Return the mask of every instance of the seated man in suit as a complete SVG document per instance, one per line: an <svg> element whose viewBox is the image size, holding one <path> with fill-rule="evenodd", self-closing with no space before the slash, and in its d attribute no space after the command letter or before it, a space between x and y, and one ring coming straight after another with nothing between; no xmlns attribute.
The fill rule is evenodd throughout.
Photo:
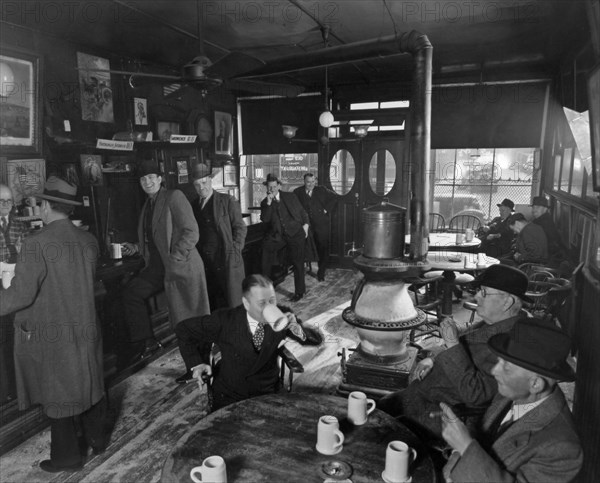
<svg viewBox="0 0 600 483"><path fill-rule="evenodd" d="M428 417L429 410L437 410L440 400L449 404L461 404L471 407L479 407L489 403L497 392L497 385L490 372L496 361L496 356L488 349L487 342L492 335L507 332L519 320L523 300L530 301L525 294L528 283L526 275L518 269L501 265L493 265L484 271L478 281L480 288L475 297L477 304L476 312L483 320L483 325L479 325L459 337L456 325L450 318L441 322L441 332L447 348L419 362L411 375L411 382L406 389L384 396L378 403L378 408L394 416L403 416L425 435L436 437L441 435L440 419L432 419Z"/></svg>
<svg viewBox="0 0 600 483"><path fill-rule="evenodd" d="M498 205L500 216L494 218L489 224L482 226L478 232L478 236L482 241L479 251L496 258L510 254L512 244L514 237L514 233L507 224L508 220L514 209L514 202L509 199L505 199Z"/></svg>
<svg viewBox="0 0 600 483"><path fill-rule="evenodd" d="M499 359L491 371L498 384L498 394L484 416L481 434L476 442L466 427L446 404L441 403L442 411L443 438L454 450L443 471L447 481L476 482L490 481L567 482L574 480L582 465L583 453L564 394L557 385L557 381L573 381L576 375L566 361L571 345L568 336L554 326L537 319L527 319L514 326L509 333L494 335L488 342L489 348Z"/></svg>
<svg viewBox="0 0 600 483"><path fill-rule="evenodd" d="M562 242L560 234L555 225L550 212L548 200L543 196L537 196L533 198L532 205L533 223L542 227L546 235L548 252L548 262L550 266L559 267L560 263L564 261L568 258L568 251Z"/></svg>
<svg viewBox="0 0 600 483"><path fill-rule="evenodd" d="M510 255L500 259L501 263L511 265L519 265L525 263L546 263L548 260L548 243L546 235L542 227L536 224L529 222L522 213L515 213L509 217L508 224L517 236L515 244L515 251Z"/></svg>
<svg viewBox="0 0 600 483"><path fill-rule="evenodd" d="M232 309L221 309L210 315L188 319L177 325L175 330L179 341L179 348L187 368L197 380L212 376L212 371L209 361L210 345L214 343L221 349L221 357L220 368L213 381L213 410L244 399L278 391L278 380L277 348L288 335L303 344L319 345L323 340L319 331L302 324L291 312L286 314L289 323L286 329L276 332L267 324L262 312L266 306L276 304L276 294L271 280L261 274L247 276L242 283L242 305ZM204 348L199 354L197 346Z"/></svg>

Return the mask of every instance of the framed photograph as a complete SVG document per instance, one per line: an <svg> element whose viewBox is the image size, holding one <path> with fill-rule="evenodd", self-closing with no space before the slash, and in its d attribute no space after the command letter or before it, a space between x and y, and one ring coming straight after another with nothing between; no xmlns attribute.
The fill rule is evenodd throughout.
<svg viewBox="0 0 600 483"><path fill-rule="evenodd" d="M82 119L85 121L90 121L110 123L114 122L113 101L113 96L109 71L110 67L109 60L99 57L79 52L77 52L77 62L79 74Z"/></svg>
<svg viewBox="0 0 600 483"><path fill-rule="evenodd" d="M100 186L103 184L102 163L102 155L85 154L81 154L80 157L81 162L82 184L86 186Z"/></svg>
<svg viewBox="0 0 600 483"><path fill-rule="evenodd" d="M223 165L223 187L237 187L237 166L233 165Z"/></svg>
<svg viewBox="0 0 600 483"><path fill-rule="evenodd" d="M215 146L215 154L230 157L233 155L233 136L232 115L224 112L215 111L214 116L215 120L214 124Z"/></svg>
<svg viewBox="0 0 600 483"><path fill-rule="evenodd" d="M157 136L158 140L165 141L169 141L172 134L181 134L181 126L179 122L163 121L157 121Z"/></svg>
<svg viewBox="0 0 600 483"><path fill-rule="evenodd" d="M590 122L590 128L592 151L592 164L593 188L595 192L600 192L600 63L591 71L588 80L588 98Z"/></svg>
<svg viewBox="0 0 600 483"><path fill-rule="evenodd" d="M40 97L41 73L40 58L32 53L7 49L3 47L0 50L0 146L3 154L24 153L40 153L41 113Z"/></svg>
<svg viewBox="0 0 600 483"><path fill-rule="evenodd" d="M145 126L148 125L147 104L147 100L144 98L140 98L134 97L134 113L135 125L141 125Z"/></svg>
<svg viewBox="0 0 600 483"><path fill-rule="evenodd" d="M44 159L21 159L17 160L7 160L3 167L2 179L11 189L14 195L16 205L21 203L22 199L39 194L43 193L46 176L46 164Z"/></svg>

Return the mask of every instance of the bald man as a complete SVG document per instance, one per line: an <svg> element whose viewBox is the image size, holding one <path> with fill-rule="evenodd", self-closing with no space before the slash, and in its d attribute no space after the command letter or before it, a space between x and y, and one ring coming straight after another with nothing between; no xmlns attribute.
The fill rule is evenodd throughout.
<svg viewBox="0 0 600 483"><path fill-rule="evenodd" d="M0 183L0 261L11 263L15 263L21 243L28 233L28 229L26 224L15 219L14 214L14 196L12 190L6 185Z"/></svg>

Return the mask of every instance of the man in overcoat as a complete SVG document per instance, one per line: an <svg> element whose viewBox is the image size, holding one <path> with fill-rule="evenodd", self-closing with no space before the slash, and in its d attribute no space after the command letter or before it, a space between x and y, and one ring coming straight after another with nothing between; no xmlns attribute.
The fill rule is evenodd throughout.
<svg viewBox="0 0 600 483"><path fill-rule="evenodd" d="M267 323L263 315L264 307L277 304L275 291L271 280L261 274L247 276L242 283L243 304L235 308L219 310L208 316L194 318L183 321L176 328L181 353L187 368L198 379L212 376L212 368L210 364L210 348L213 343L220 347L221 357L219 371L214 375L213 390L213 410L244 399L278 391L279 370L277 362L277 350L281 342L289 335L302 344L319 345L322 341L322 337L318 329L310 327L298 321L293 313L287 312L288 324L287 328L276 333ZM201 354L197 351L198 346L205 348Z"/></svg>
<svg viewBox="0 0 600 483"><path fill-rule="evenodd" d="M537 196L533 198L532 205L533 223L542 227L546 236L548 247L548 262L551 267L559 267L561 263L568 258L568 251L562 242L560 234L552 218L548 201L545 196Z"/></svg>
<svg viewBox="0 0 600 483"><path fill-rule="evenodd" d="M16 312L14 322L14 355L19 409L23 410L34 404L41 404L51 423L51 438L50 459L41 461L40 468L49 472L80 470L83 465L75 423L76 416L80 419L87 444L97 453L105 450L106 442L103 427L105 409L101 329L95 312L94 281L99 245L92 235L74 226L68 217L74 205L82 205L76 199L76 188L56 177L50 177L46 182L41 205L41 217L45 226L38 232L25 239L16 265L15 276L9 289L0 290L0 315Z"/></svg>
<svg viewBox="0 0 600 483"><path fill-rule="evenodd" d="M138 171L141 187L147 195L138 223L138 243L123 243L123 254L129 256L139 252L143 257L145 265L141 272L127 284L123 292L123 302L131 341L139 351L139 357L144 359L160 348L160 344L155 340L145 300L164 288L168 304L170 324L174 327L181 321L191 317L204 315L210 313L203 261L195 247L199 237L197 224L194 218L192 208L182 192L163 188L161 172L157 162L153 160L146 160L141 163Z"/></svg>
<svg viewBox="0 0 600 483"><path fill-rule="evenodd" d="M514 202L509 199L504 199L501 203L497 204L500 214L499 216L494 218L490 223L480 228L478 235L482 241L479 251L496 258L510 254L511 249L514 237L514 233L510 228L507 221L514 210Z"/></svg>
<svg viewBox="0 0 600 483"><path fill-rule="evenodd" d="M481 407L489 403L497 392L497 384L490 371L496 362L496 356L488 349L487 341L492 335L506 332L524 316L521 312L522 302L531 300L525 295L528 281L524 273L515 268L502 265L493 265L485 270L477 281L480 287L475 297L477 304L476 314L483 320L483 324L478 324L460 336L454 322L450 319L442 320L440 330L445 342L445 349L431 355L418 363L411 374L411 382L407 388L383 397L377 407L394 416L403 416L412 422L428 436L438 437L442 434L440 420L428 418L428 413L437 409L440 401L453 405L459 404L471 408Z"/></svg>
<svg viewBox="0 0 600 483"><path fill-rule="evenodd" d="M442 435L453 451L444 469L445 481L468 482L501 482L520 481L547 483L552 482L561 483L573 481L582 466L583 453L567 402L557 382L574 380L576 376L566 360L572 346L568 336L554 326L538 319L528 319L514 326L509 333L495 335L488 342L490 350L498 357L498 361L491 371L498 384L498 394L485 414L478 440L474 439L464 425L447 405L441 403L443 431Z"/></svg>
<svg viewBox="0 0 600 483"><path fill-rule="evenodd" d="M322 186L316 186L316 181L315 176L311 173L304 174L304 186L297 187L294 191L304 209L308 213L310 224L310 228L314 236L318 257L318 263L317 280L324 281L329 258L330 230L330 215L337 201L336 193Z"/></svg>
<svg viewBox="0 0 600 483"><path fill-rule="evenodd" d="M262 246L262 273L266 276L270 276L273 265L277 265L279 261L279 253L282 248L286 247L288 258L294 269L294 281L295 293L289 300L293 302L300 300L306 292L304 267L305 241L308 236L309 224L308 215L294 194L280 190L281 182L275 175L268 174L265 183L267 190L267 196L261 201L261 220L265 225L265 229Z"/></svg>
<svg viewBox="0 0 600 483"><path fill-rule="evenodd" d="M507 257L501 258L501 263L512 265L519 265L525 263L548 263L548 243L546 235L542 227L536 224L529 222L522 213L515 213L509 217L508 224L517 236L514 253Z"/></svg>

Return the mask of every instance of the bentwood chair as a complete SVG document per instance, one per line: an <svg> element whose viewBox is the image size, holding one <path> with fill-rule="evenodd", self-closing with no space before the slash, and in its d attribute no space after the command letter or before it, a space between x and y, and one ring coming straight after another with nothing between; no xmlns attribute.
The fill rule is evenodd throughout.
<svg viewBox="0 0 600 483"><path fill-rule="evenodd" d="M448 227L449 232L459 233L463 232L467 229L472 229L476 232L481 226L481 220L477 217L473 215L464 214L462 215L456 215L450 219Z"/></svg>
<svg viewBox="0 0 600 483"><path fill-rule="evenodd" d="M429 233L436 233L443 232L446 230L445 221L444 217L438 213L429 213Z"/></svg>
<svg viewBox="0 0 600 483"><path fill-rule="evenodd" d="M441 311L442 303L442 291L441 282L443 277L440 273L434 277L415 280L408 288L410 294L414 302L415 308L422 310L426 316L425 321L419 326L411 330L409 336L410 342L414 343L416 339L421 340L431 337L442 337L438 327L443 316Z"/></svg>

